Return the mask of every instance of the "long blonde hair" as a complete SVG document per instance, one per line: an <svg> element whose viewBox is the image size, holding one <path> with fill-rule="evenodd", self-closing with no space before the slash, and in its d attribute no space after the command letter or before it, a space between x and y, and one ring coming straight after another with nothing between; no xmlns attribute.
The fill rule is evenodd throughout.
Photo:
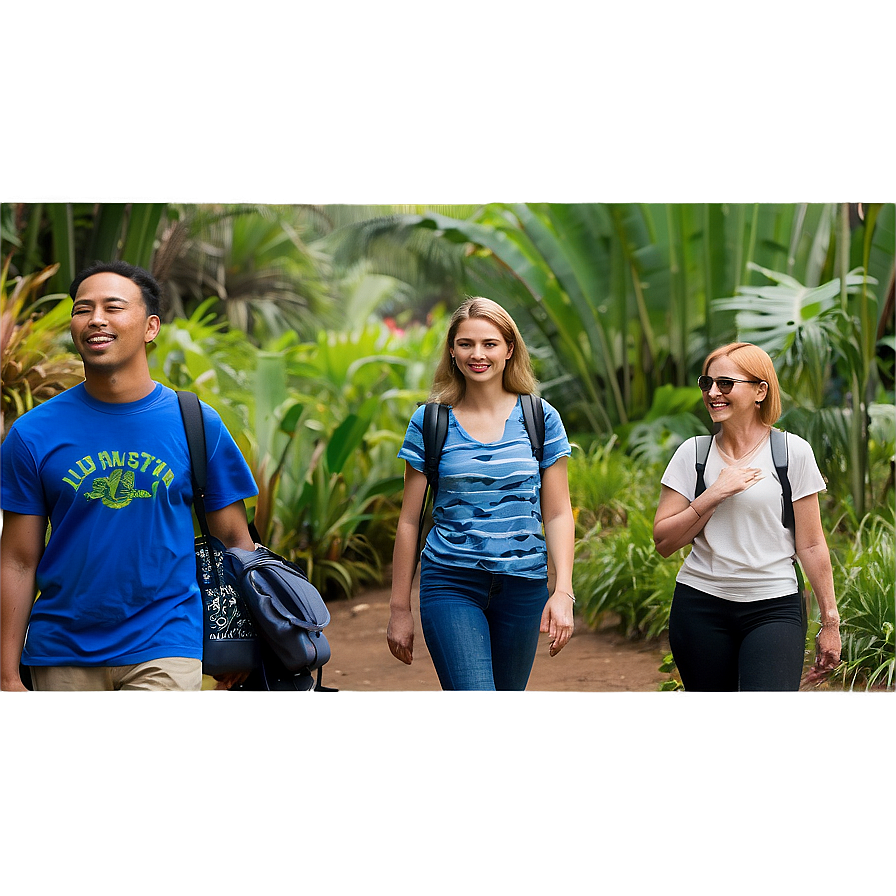
<svg viewBox="0 0 896 896"><path fill-rule="evenodd" d="M451 318L440 361L435 373L429 400L456 406L465 396L466 380L453 361L451 352L458 329L462 321L473 318L483 319L493 324L513 351L506 363L503 375L503 387L509 392L523 394L534 393L538 385L532 369L530 357L516 324L507 312L494 301L483 297L471 297L458 307Z"/></svg>
<svg viewBox="0 0 896 896"><path fill-rule="evenodd" d="M711 363L718 358L727 357L753 379L764 381L768 387L766 396L760 404L759 413L761 422L772 427L780 417L782 410L779 381L771 358L762 348L750 343L732 343L716 349L706 357L701 372L706 375Z"/></svg>

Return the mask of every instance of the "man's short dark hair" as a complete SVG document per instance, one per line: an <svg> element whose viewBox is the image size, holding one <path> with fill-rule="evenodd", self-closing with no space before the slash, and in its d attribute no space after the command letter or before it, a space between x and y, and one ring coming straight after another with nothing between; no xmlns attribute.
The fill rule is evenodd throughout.
<svg viewBox="0 0 896 896"><path fill-rule="evenodd" d="M120 260L111 262L98 262L80 272L72 282L68 293L74 299L82 282L91 276L101 273L113 273L131 280L140 288L143 299L148 315L153 315L161 317L161 288L158 282L149 272L142 268Z"/></svg>

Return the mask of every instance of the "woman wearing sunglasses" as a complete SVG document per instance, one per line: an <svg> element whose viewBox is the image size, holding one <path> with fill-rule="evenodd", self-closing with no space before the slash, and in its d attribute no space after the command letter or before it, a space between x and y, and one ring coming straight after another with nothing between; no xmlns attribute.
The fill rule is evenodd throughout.
<svg viewBox="0 0 896 896"><path fill-rule="evenodd" d="M715 350L706 358L698 384L715 429L704 471L705 490L697 497L697 441L691 438L678 448L663 476L661 495L654 522L654 538L658 552L666 557L688 544L693 545L679 572L670 613L669 643L686 691L762 691L799 690L806 633L805 606L793 561L796 556L812 587L821 613L821 627L816 643L815 671L821 673L839 664L841 644L830 557L820 518L818 493L826 487L808 442L790 432L787 436L788 476L792 491L795 535L782 521L782 488L772 460L770 433L782 410L776 371L767 352L749 343L734 343Z"/></svg>

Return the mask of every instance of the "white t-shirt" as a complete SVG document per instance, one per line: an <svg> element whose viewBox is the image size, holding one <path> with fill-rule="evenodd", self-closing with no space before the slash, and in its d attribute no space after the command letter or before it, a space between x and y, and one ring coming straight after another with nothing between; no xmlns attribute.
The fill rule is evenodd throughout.
<svg viewBox="0 0 896 896"><path fill-rule="evenodd" d="M785 596L797 592L797 582L793 562L795 548L793 535L782 523L782 490L772 462L771 443L768 439L747 465L762 469L764 477L752 487L723 501L694 540L692 549L682 565L677 581L714 596L742 602ZM787 433L789 455L788 476L794 501L826 489L809 443L793 433ZM662 478L662 482L691 501L695 499L697 441L693 437L678 447ZM714 438L707 460L703 479L707 489L716 481L724 465Z"/></svg>

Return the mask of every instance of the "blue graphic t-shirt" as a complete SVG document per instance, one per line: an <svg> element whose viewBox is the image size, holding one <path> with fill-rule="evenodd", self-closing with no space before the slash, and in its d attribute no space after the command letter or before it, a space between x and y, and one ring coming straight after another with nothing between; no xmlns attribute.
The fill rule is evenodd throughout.
<svg viewBox="0 0 896 896"><path fill-rule="evenodd" d="M49 517L52 532L37 570L39 596L32 609L23 657L27 665L128 665L168 656L202 658L202 606L196 579L189 452L175 392L158 383L148 397L132 403L114 404L94 400L81 383L28 412L14 423L0 450L3 511ZM203 404L208 456L207 511L214 511L258 493L253 477L234 441L213 409Z"/></svg>
<svg viewBox="0 0 896 896"><path fill-rule="evenodd" d="M479 442L466 433L450 409L448 430L439 467L439 487L433 509L433 525L422 554L444 565L484 569L490 572L530 578L546 577L546 553L540 505L541 474L524 425L519 399L506 423L502 439L493 443ZM560 415L545 401L545 442L542 468L546 468L571 452ZM424 467L422 427L425 408L421 405L411 419L399 456L421 473Z"/></svg>

